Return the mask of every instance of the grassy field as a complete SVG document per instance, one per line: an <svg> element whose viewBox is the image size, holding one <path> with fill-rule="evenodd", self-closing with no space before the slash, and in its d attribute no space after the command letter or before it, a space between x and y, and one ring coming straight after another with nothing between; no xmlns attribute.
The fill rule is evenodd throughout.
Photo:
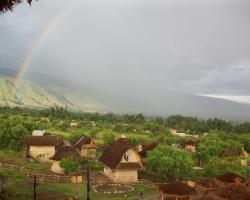
<svg viewBox="0 0 250 200"><path fill-rule="evenodd" d="M32 179L27 179L24 174L17 172L13 170L2 169L0 168L0 176L4 178L4 183L2 188L4 192L4 198L11 200L17 199L20 200L27 200L32 199L33 189L33 183ZM70 183L64 184L58 183L38 182L37 190L37 194L38 200L42 200L47 199L45 200L65 199L69 197L74 197L75 191L75 185ZM90 192L91 199L100 200L120 200L124 199L129 200L137 200L141 192L145 194L145 196L150 195L156 194L155 188L149 186L137 185L133 185L134 191L128 193L126 199L124 195L106 195L100 194L93 192L91 187L91 194ZM79 197L83 199L86 195L86 184L79 184Z"/></svg>
<svg viewBox="0 0 250 200"><path fill-rule="evenodd" d="M50 167L51 169L51 165L47 163L31 162L27 162L25 159L25 154L26 153L17 151L1 149L0 152L0 161L4 163L10 164L17 165L26 169L29 169L33 171L33 172L44 173L52 173Z"/></svg>

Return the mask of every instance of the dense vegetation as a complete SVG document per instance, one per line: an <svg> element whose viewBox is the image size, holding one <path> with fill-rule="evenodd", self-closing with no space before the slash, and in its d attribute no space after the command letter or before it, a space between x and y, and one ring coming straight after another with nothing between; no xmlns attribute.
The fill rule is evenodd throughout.
<svg viewBox="0 0 250 200"><path fill-rule="evenodd" d="M151 141L155 141L163 144L149 154L148 168L168 179L186 179L186 176L196 178L201 175L209 176L213 176L222 172L232 171L240 173L245 176L249 172L240 166L240 160L236 158L223 158L222 153L223 149L230 148L236 149L240 151L245 150L250 152L250 122L239 123L226 121L221 119L212 119L204 120L193 117L185 117L180 115L165 117L146 117L141 114L129 115L118 115L111 113L92 113L72 112L60 107L56 107L43 110L37 110L16 108L2 107L0 110L0 148L18 150L23 144L25 135L30 134L32 130L39 129L46 130L48 134L56 135L71 143L81 136L89 136L95 139L99 147L97 154L100 155L103 149L122 134L127 136L135 147L139 144ZM199 144L195 153L188 153L171 149L170 146L182 146L184 142L193 139ZM191 135L187 137L177 137L170 134L170 129L177 129L178 132L185 132ZM199 176L189 168L195 165L205 168ZM194 137L190 137L193 135L200 135L206 132L208 136ZM157 163L160 157L163 157L164 162ZM175 159L170 155L174 155L181 159ZM162 166L156 170L155 166ZM170 169L169 166L175 166Z"/></svg>

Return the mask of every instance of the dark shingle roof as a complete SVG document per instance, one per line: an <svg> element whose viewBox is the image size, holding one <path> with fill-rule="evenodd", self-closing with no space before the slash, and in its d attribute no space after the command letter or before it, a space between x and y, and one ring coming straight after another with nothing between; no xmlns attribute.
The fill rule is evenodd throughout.
<svg viewBox="0 0 250 200"><path fill-rule="evenodd" d="M56 152L54 156L49 159L57 161L64 159L62 158L69 158L78 159L79 157L79 156L76 150L73 146L65 145L60 147L56 150Z"/></svg>
<svg viewBox="0 0 250 200"><path fill-rule="evenodd" d="M110 147L109 145L99 159L100 162L112 169L118 168L117 167L118 165L122 159L122 157L132 146L127 138L121 138L111 144Z"/></svg>
<svg viewBox="0 0 250 200"><path fill-rule="evenodd" d="M164 184L163 184L158 187L158 191L164 194L171 195L177 195L181 196L194 195L196 192L197 191L193 188L189 186L188 185L181 182L172 182L174 183Z"/></svg>
<svg viewBox="0 0 250 200"><path fill-rule="evenodd" d="M63 140L55 136L26 136L25 139L25 144L28 146L54 146L58 147L64 144Z"/></svg>

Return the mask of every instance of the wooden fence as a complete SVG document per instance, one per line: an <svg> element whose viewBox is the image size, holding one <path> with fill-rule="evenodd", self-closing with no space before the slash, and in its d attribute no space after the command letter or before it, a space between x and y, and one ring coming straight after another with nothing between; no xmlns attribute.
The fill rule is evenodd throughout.
<svg viewBox="0 0 250 200"><path fill-rule="evenodd" d="M53 174L37 173L23 167L11 164L1 163L0 161L0 167L8 169L15 169L15 170L26 174L27 178L32 178L35 176L37 177L37 181L55 182L58 183L71 183L72 181L72 176L68 175L59 175ZM102 175L103 177L104 178L97 177L91 178L91 183L95 184L106 183L112 183L113 181L109 179ZM139 180L135 182L124 182L122 183L131 184L142 184L142 185L154 187L156 184L148 180L142 179ZM86 175L86 171L83 171L83 174L81 175L85 176ZM83 182L86 182L85 178L83 176Z"/></svg>

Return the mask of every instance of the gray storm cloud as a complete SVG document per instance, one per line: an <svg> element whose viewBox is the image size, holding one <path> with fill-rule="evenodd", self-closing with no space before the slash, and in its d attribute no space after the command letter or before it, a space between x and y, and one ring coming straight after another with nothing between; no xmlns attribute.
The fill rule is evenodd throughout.
<svg viewBox="0 0 250 200"><path fill-rule="evenodd" d="M41 72L72 81L79 85L83 85L109 92L114 92L122 90L125 94L140 93L142 97L147 95L149 90L173 90L198 94L250 95L249 87L250 81L249 77L250 73L250 2L246 0L148 0L101 0L79 0L71 11L62 18L38 48L29 66L29 70ZM38 36L58 13L69 6L69 2L65 0L56 0L52 2L48 0L41 0L34 3L31 8L25 4L16 8L14 13L7 13L0 17L0 44L4 47L0 51L1 67L17 67Z"/></svg>

